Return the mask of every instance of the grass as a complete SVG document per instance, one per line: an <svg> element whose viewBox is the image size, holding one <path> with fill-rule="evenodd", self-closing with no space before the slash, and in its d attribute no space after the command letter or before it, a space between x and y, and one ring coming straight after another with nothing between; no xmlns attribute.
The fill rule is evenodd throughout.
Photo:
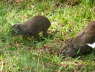
<svg viewBox="0 0 95 72"><path fill-rule="evenodd" d="M78 57L76 58L72 58L68 57L64 58L58 56L53 52L51 51L55 51L60 48L60 44L62 43L62 40L69 39L67 38L73 37L83 28L87 25L88 22L94 20L95 18L95 12L94 4L90 3L93 0L82 0L82 2L78 5L71 7L73 6L67 6L62 5L62 2L57 8L56 3L58 1L54 0L48 0L40 2L34 0L30 0L30 1L23 2L15 4L8 4L1 1L0 2L0 70L1 70L0 72L94 72L95 70L95 54L93 53L89 55L85 56ZM43 15L48 17L52 24L52 25L49 30L50 33L53 34L53 31L59 31L55 34L54 34L52 38L48 38L43 41L41 41L39 42L32 39L28 40L24 40L21 36L17 36L15 37L10 35L11 25L23 22L35 15ZM50 49L50 52L46 51Z"/></svg>

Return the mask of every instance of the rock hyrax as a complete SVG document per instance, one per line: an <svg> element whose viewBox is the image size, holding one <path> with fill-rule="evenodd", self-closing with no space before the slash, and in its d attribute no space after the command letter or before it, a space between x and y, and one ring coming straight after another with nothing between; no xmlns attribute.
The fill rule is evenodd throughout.
<svg viewBox="0 0 95 72"><path fill-rule="evenodd" d="M16 24L12 26L12 33L15 35L25 35L32 36L36 36L40 33L38 32L43 32L43 35L46 36L47 36L47 32L49 27L50 27L51 24L49 20L47 20L49 19L44 16L34 16L33 18L21 24Z"/></svg>
<svg viewBox="0 0 95 72"><path fill-rule="evenodd" d="M76 56L88 54L92 52L92 48L88 45L86 44L94 43L95 41L95 21L91 21L87 26L87 27L83 29L85 30L83 30L79 33L78 34L75 38L71 38L65 41L64 44L63 48L64 49L60 50L62 55L74 57Z"/></svg>

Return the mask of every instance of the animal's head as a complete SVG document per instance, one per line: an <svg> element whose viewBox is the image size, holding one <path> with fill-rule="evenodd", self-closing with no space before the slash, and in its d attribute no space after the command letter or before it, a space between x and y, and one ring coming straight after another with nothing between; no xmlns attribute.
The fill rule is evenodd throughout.
<svg viewBox="0 0 95 72"><path fill-rule="evenodd" d="M21 24L16 24L12 26L12 31L11 31L13 35L17 35L21 34Z"/></svg>

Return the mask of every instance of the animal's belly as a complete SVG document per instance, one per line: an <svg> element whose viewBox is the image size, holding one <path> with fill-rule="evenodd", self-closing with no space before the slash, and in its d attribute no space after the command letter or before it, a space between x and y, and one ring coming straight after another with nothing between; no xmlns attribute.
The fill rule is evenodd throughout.
<svg viewBox="0 0 95 72"><path fill-rule="evenodd" d="M42 29L38 29L40 28L36 29L28 30L26 33L30 35L35 35L42 31Z"/></svg>
<svg viewBox="0 0 95 72"><path fill-rule="evenodd" d="M86 44L89 46L93 48L95 48L95 42L91 44Z"/></svg>

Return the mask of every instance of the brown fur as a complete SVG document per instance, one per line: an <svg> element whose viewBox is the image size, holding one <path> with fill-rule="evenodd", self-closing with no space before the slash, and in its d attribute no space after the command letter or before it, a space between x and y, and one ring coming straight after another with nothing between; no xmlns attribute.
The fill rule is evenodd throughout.
<svg viewBox="0 0 95 72"><path fill-rule="evenodd" d="M76 36L76 40L77 39L83 42L84 43L93 43L95 40L95 21L91 21L93 22L90 22L86 28Z"/></svg>
<svg viewBox="0 0 95 72"><path fill-rule="evenodd" d="M74 57L82 55L88 54L92 52L92 48L85 44L82 44L81 40L80 42L78 41L74 38L70 39L66 40L66 41L63 48L60 50L60 54L66 56Z"/></svg>
<svg viewBox="0 0 95 72"><path fill-rule="evenodd" d="M12 33L16 35L23 35L34 36L38 36L39 32L43 32L43 35L46 36L47 36L47 32L49 27L50 27L51 24L49 20L47 20L49 19L43 16L34 16L33 18L21 24L16 24L12 26L12 31L13 29Z"/></svg>
<svg viewBox="0 0 95 72"><path fill-rule="evenodd" d="M93 21L89 23L87 27L74 38L69 39L65 41L64 46L60 51L61 54L67 56L75 57L76 56L88 54L92 52L92 48L87 45L87 43L91 43L95 42L95 21Z"/></svg>

